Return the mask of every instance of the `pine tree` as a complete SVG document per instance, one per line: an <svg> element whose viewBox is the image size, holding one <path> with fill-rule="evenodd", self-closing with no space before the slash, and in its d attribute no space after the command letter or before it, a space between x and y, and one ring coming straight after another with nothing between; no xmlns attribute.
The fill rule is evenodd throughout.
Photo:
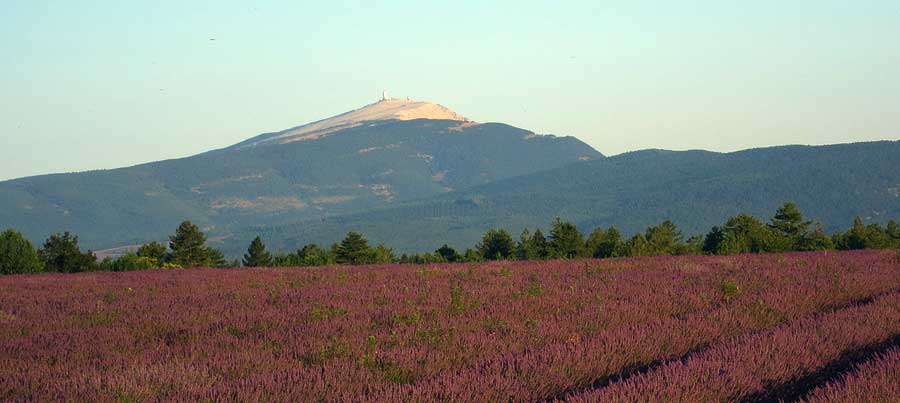
<svg viewBox="0 0 900 403"><path fill-rule="evenodd" d="M547 240L540 229L536 229L534 233L531 237L530 249L533 257L530 257L529 260L540 259L547 259L549 256L549 245Z"/></svg>
<svg viewBox="0 0 900 403"><path fill-rule="evenodd" d="M554 222L551 231L550 242L551 256L559 258L572 258L580 256L584 252L585 244L583 234L579 231L574 223L562 221L557 217Z"/></svg>
<svg viewBox="0 0 900 403"><path fill-rule="evenodd" d="M793 238L798 237L805 233L812 223L809 221L804 221L803 216L796 204L792 202L787 202L777 210L770 223L769 227L778 231L785 236Z"/></svg>
<svg viewBox="0 0 900 403"><path fill-rule="evenodd" d="M198 226L188 221L184 221L178 227L175 234L170 237L169 247L171 250L168 260L183 267L197 267L203 265L210 265L212 259L210 255L211 251L205 246L205 237ZM211 256L215 258L218 256Z"/></svg>
<svg viewBox="0 0 900 403"><path fill-rule="evenodd" d="M253 240L249 246L247 254L244 255L243 260L243 265L246 267L266 267L272 265L272 259L261 238L257 235Z"/></svg>
<svg viewBox="0 0 900 403"><path fill-rule="evenodd" d="M656 226L649 227L646 231L645 237L649 244L653 255L675 255L680 253L685 247L683 241L683 236L681 232L672 221L667 220Z"/></svg>
<svg viewBox="0 0 900 403"><path fill-rule="evenodd" d="M722 244L725 238L725 234L723 230L718 226L714 226L705 236L702 249L704 253L709 254L715 254L720 253Z"/></svg>
<svg viewBox="0 0 900 403"><path fill-rule="evenodd" d="M236 259L230 261L226 260L222 252L218 249L204 246L203 250L204 255L204 259L200 265L200 266L220 268L227 267L238 267L241 263Z"/></svg>
<svg viewBox="0 0 900 403"><path fill-rule="evenodd" d="M867 246L867 229L859 216L856 216L852 227L845 237L844 241L846 249L854 250L855 249L865 249Z"/></svg>
<svg viewBox="0 0 900 403"><path fill-rule="evenodd" d="M337 264L364 264L366 261L367 253L370 248L366 239L359 233L351 231L347 235L341 242L335 251Z"/></svg>
<svg viewBox="0 0 900 403"><path fill-rule="evenodd" d="M516 245L516 250L515 254L517 259L522 260L532 260L528 258L530 254L529 248L531 243L531 235L528 229L524 228L520 236L519 240Z"/></svg>
<svg viewBox="0 0 900 403"><path fill-rule="evenodd" d="M722 228L723 237L715 253L723 255L728 254L752 253L767 252L772 251L772 244L773 232L764 223L754 216L747 214L740 214L729 219Z"/></svg>
<svg viewBox="0 0 900 403"><path fill-rule="evenodd" d="M900 226L895 220L890 220L887 225L886 232L890 240L892 247L896 248L900 248Z"/></svg>
<svg viewBox="0 0 900 403"><path fill-rule="evenodd" d="M479 243L476 248L483 259L490 260L495 260L510 259L515 251L515 244L509 233L504 229L490 229L485 234Z"/></svg>
<svg viewBox="0 0 900 403"><path fill-rule="evenodd" d="M813 223L810 221L804 221L803 216L796 204L791 202L787 202L781 207L776 212L768 226L773 232L773 237L770 251L775 251L780 252L800 249L800 245L803 237L807 235L809 226Z"/></svg>

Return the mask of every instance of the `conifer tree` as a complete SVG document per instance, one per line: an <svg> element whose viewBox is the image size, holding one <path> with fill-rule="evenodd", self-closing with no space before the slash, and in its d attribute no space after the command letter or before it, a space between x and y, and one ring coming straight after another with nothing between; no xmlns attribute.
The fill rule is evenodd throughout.
<svg viewBox="0 0 900 403"><path fill-rule="evenodd" d="M528 259L545 259L549 257L549 245L547 240L540 229L536 229L530 240L530 248L533 257Z"/></svg>
<svg viewBox="0 0 900 403"><path fill-rule="evenodd" d="M491 229L486 232L476 248L483 259L490 260L497 260L508 259L513 256L515 249L515 244L509 233L504 229Z"/></svg>
<svg viewBox="0 0 900 403"><path fill-rule="evenodd" d="M865 249L867 246L867 228L863 223L861 217L856 216L852 227L846 235L844 242L845 242L845 249L855 250L856 249Z"/></svg>
<svg viewBox="0 0 900 403"><path fill-rule="evenodd" d="M649 253L653 255L675 255L681 253L685 248L683 241L683 236L681 232L672 221L667 220L658 225L650 227L646 230L645 237L649 245Z"/></svg>
<svg viewBox="0 0 900 403"><path fill-rule="evenodd" d="M272 265L272 259L261 238L257 235L249 245L247 254L244 255L243 260L243 266L248 267L264 267Z"/></svg>
<svg viewBox="0 0 900 403"><path fill-rule="evenodd" d="M584 252L585 244L583 234L577 228L574 223L560 220L558 216L554 222L551 231L550 242L550 246L552 257L561 258L572 258L580 256Z"/></svg>
<svg viewBox="0 0 900 403"><path fill-rule="evenodd" d="M804 238L808 233L808 229L812 222L810 221L804 221L803 216L796 204L791 202L787 202L781 207L776 212L768 226L773 232L773 234L770 251L781 251L798 250Z"/></svg>
<svg viewBox="0 0 900 403"><path fill-rule="evenodd" d="M365 263L368 252L370 248L366 239L359 233L352 231L347 234L347 235L341 242L339 246L335 249L336 261L341 264L361 264Z"/></svg>
<svg viewBox="0 0 900 403"><path fill-rule="evenodd" d="M196 267L210 263L211 257L214 258L218 256L210 256L211 252L205 245L206 240L204 235L200 230L198 226L189 221L184 221L178 227L175 234L170 237L169 247L171 251L168 257L171 262L184 267Z"/></svg>

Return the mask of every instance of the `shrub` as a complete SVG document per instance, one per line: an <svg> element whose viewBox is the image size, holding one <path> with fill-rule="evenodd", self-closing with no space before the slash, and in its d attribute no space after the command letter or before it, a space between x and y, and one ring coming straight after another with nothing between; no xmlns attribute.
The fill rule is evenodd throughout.
<svg viewBox="0 0 900 403"><path fill-rule="evenodd" d="M43 265L38 256L37 252L29 241L19 232L10 229L0 233L0 274L36 273L43 270Z"/></svg>
<svg viewBox="0 0 900 403"><path fill-rule="evenodd" d="M42 249L38 253L47 271L70 273L92 271L97 269L96 258L92 252L81 252L78 246L78 237L67 232L52 235L46 241Z"/></svg>
<svg viewBox="0 0 900 403"><path fill-rule="evenodd" d="M99 268L104 271L122 272L127 271L134 271L154 269L160 267L160 263L156 259L144 256L139 256L133 253L126 253L126 254L116 259L107 258L102 261Z"/></svg>

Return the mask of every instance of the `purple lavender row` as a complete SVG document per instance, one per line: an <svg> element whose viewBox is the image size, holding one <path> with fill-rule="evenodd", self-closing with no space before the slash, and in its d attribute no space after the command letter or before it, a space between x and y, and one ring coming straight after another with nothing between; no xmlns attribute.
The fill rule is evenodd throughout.
<svg viewBox="0 0 900 403"><path fill-rule="evenodd" d="M297 400L355 401L394 398L401 400L481 400L496 395L498 400L529 400L555 396L631 366L678 356L714 341L778 324L900 287L900 275L890 253L869 251L726 257L646 258L596 261L502 262L474 265L342 267L306 269L207 270L0 277L0 400L54 401L59 400Z"/></svg>
<svg viewBox="0 0 900 403"><path fill-rule="evenodd" d="M539 348L531 349L521 354L508 354L475 367L443 375L429 381L398 387L374 395L370 400L462 401L501 400L531 401L561 397L576 391L666 360L674 359L712 344L750 332L765 330L787 321L843 306L881 292L896 290L900 282L900 273L888 259L845 261L835 259L817 260L811 255L796 255L791 259L774 255L768 257L770 267L755 259L756 267L742 266L728 276L746 276L736 283L755 286L738 289L730 302L715 309L685 315L665 317ZM866 268L858 273L867 274L848 282L856 264ZM677 296L668 303L677 303Z"/></svg>
<svg viewBox="0 0 900 403"><path fill-rule="evenodd" d="M847 402L864 403L881 403L900 402L900 347L895 347L876 358L862 364L854 370L837 381L818 388L811 392L803 401L807 403L843 403Z"/></svg>
<svg viewBox="0 0 900 403"><path fill-rule="evenodd" d="M812 375L841 357L842 353L882 342L900 333L900 292L877 299L870 305L852 307L819 317L805 318L763 333L749 335L734 341L718 345L686 360L673 362L661 368L597 390L570 397L568 402L609 402L738 401L761 396L777 400L780 396L768 396L767 391L780 388L783 384ZM793 388L802 388L806 385L796 384Z"/></svg>

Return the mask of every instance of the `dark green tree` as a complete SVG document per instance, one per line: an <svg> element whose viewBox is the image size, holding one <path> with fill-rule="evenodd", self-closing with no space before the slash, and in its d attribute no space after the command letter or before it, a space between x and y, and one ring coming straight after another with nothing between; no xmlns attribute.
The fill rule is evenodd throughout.
<svg viewBox="0 0 900 403"><path fill-rule="evenodd" d="M490 260L497 260L508 259L512 257L515 250L515 244L509 233L503 229L489 229L484 235L482 239L476 246L476 248L483 259Z"/></svg>
<svg viewBox="0 0 900 403"><path fill-rule="evenodd" d="M530 238L529 243L527 248L528 252L528 260L536 260L547 259L549 256L549 244L547 240L540 229L536 229Z"/></svg>
<svg viewBox="0 0 900 403"><path fill-rule="evenodd" d="M836 248L831 238L825 232L821 224L816 223L814 229L803 234L796 245L796 250L803 251L830 250Z"/></svg>
<svg viewBox="0 0 900 403"><path fill-rule="evenodd" d="M435 254L442 256L443 259L448 262L455 262L460 261L462 257L459 254L455 249L445 244L438 248L435 252Z"/></svg>
<svg viewBox="0 0 900 403"><path fill-rule="evenodd" d="M205 258L201 265L207 267L223 268L224 267L238 267L241 263L236 259L230 261L226 260L226 259L221 251L215 248L208 247L204 247L204 254Z"/></svg>
<svg viewBox="0 0 900 403"><path fill-rule="evenodd" d="M528 257L528 246L531 239L531 235L529 229L525 228L520 235L519 241L516 244L516 248L515 255L517 259L522 260L530 260Z"/></svg>
<svg viewBox="0 0 900 403"><path fill-rule="evenodd" d="M43 271L43 265L38 255L37 251L27 239L20 233L11 229L0 232L0 274L8 274L35 273Z"/></svg>
<svg viewBox="0 0 900 403"><path fill-rule="evenodd" d="M865 249L867 246L868 231L866 227L863 223L861 217L856 216L852 227L848 232L841 234L836 234L835 238L835 242L838 248L845 250Z"/></svg>
<svg viewBox="0 0 900 403"><path fill-rule="evenodd" d="M471 248L467 248L464 253L462 261L467 262L478 262L483 260L483 258L477 250Z"/></svg>
<svg viewBox="0 0 900 403"><path fill-rule="evenodd" d="M802 214L796 204L791 202L788 202L778 209L768 225L772 232L772 236L769 245L769 251L776 252L799 250L803 237L807 235L808 229L812 222L804 220Z"/></svg>
<svg viewBox="0 0 900 403"><path fill-rule="evenodd" d="M705 239L704 235L694 235L687 239L683 246L679 252L681 254L698 255L703 254L703 247Z"/></svg>
<svg viewBox="0 0 900 403"><path fill-rule="evenodd" d="M653 256L655 253L653 246L647 241L646 236L642 233L638 233L628 240L625 245L625 256Z"/></svg>
<svg viewBox="0 0 900 403"><path fill-rule="evenodd" d="M719 253L720 249L725 238L725 234L723 230L718 226L714 226L705 236L702 248L703 252L707 254L715 254Z"/></svg>
<svg viewBox="0 0 900 403"><path fill-rule="evenodd" d="M276 267L297 267L302 266L300 259L296 253L278 253L271 256L272 263L271 266Z"/></svg>
<svg viewBox="0 0 900 403"><path fill-rule="evenodd" d="M363 262L366 264L385 264L394 262L396 259L392 249L383 244L380 244L375 247L370 249L367 255L367 261Z"/></svg>
<svg viewBox="0 0 900 403"><path fill-rule="evenodd" d="M167 260L186 268L204 266L213 266L212 261L219 256L211 256L212 251L205 246L206 238L198 226L189 221L184 221L178 227L175 234L170 237L169 247L171 251L168 256Z"/></svg>
<svg viewBox="0 0 900 403"><path fill-rule="evenodd" d="M521 234L519 240L516 245L516 258L520 260L537 260L546 259L548 256L548 243L540 229L536 229L532 235L526 227Z"/></svg>
<svg viewBox="0 0 900 403"><path fill-rule="evenodd" d="M799 239L802 235L806 233L809 227L813 223L810 221L805 221L801 212L795 203L791 202L787 202L777 210L768 226L781 235L793 239Z"/></svg>
<svg viewBox="0 0 900 403"><path fill-rule="evenodd" d="M78 237L73 235L68 232L63 233L51 235L45 242L43 247L38 254L44 265L45 271L56 272L73 273L91 271L98 269L95 256L91 251L81 252L78 245Z"/></svg>
<svg viewBox="0 0 900 403"><path fill-rule="evenodd" d="M887 225L886 230L887 235L890 240L891 247L900 248L900 226L895 220L890 220Z"/></svg>
<svg viewBox="0 0 900 403"><path fill-rule="evenodd" d="M715 253L722 255L730 254L771 252L772 236L772 232L764 223L754 216L747 214L740 214L729 219L725 224L722 229L724 236Z"/></svg>
<svg viewBox="0 0 900 403"><path fill-rule="evenodd" d="M117 272L132 271L147 270L157 268L159 267L159 262L154 258L143 256L138 256L137 254L129 252L115 259L108 257L104 259L100 264L100 270Z"/></svg>
<svg viewBox="0 0 900 403"><path fill-rule="evenodd" d="M645 237L650 246L653 255L673 255L682 254L685 249L682 233L672 221L666 220L658 225L650 227L646 230Z"/></svg>
<svg viewBox="0 0 900 403"><path fill-rule="evenodd" d="M322 248L315 244L311 243L306 245L299 249L295 253L281 254L273 257L273 265L282 267L322 266L335 263L334 257L329 251Z"/></svg>
<svg viewBox="0 0 900 403"><path fill-rule="evenodd" d="M315 244L308 244L298 251L298 255L301 257L302 266L318 266L334 264L336 263L336 255L329 250L324 249Z"/></svg>
<svg viewBox="0 0 900 403"><path fill-rule="evenodd" d="M252 241L248 248L247 252L243 257L243 266L248 267L267 267L272 265L272 259L263 242L261 237L257 236Z"/></svg>
<svg viewBox="0 0 900 403"><path fill-rule="evenodd" d="M574 223L563 221L557 216L552 225L549 244L551 252L551 256L555 258L573 258L583 255L585 248L585 243L583 234L579 231Z"/></svg>
<svg viewBox="0 0 900 403"><path fill-rule="evenodd" d="M620 233L616 227L610 227L609 229L597 228L590 234L586 242L587 251L588 255L597 258L603 258L616 257L623 253L624 244Z"/></svg>
<svg viewBox="0 0 900 403"><path fill-rule="evenodd" d="M167 247L165 244L155 241L142 245L138 250L136 254L139 257L145 257L157 260L157 264L161 264L165 261L166 257Z"/></svg>
<svg viewBox="0 0 900 403"><path fill-rule="evenodd" d="M890 238L884 227L877 223L871 223L866 228L866 248L875 249L889 248L891 243Z"/></svg>
<svg viewBox="0 0 900 403"><path fill-rule="evenodd" d="M370 248L366 239L359 233L351 231L347 235L336 249L336 262L340 264L365 264L370 256Z"/></svg>

